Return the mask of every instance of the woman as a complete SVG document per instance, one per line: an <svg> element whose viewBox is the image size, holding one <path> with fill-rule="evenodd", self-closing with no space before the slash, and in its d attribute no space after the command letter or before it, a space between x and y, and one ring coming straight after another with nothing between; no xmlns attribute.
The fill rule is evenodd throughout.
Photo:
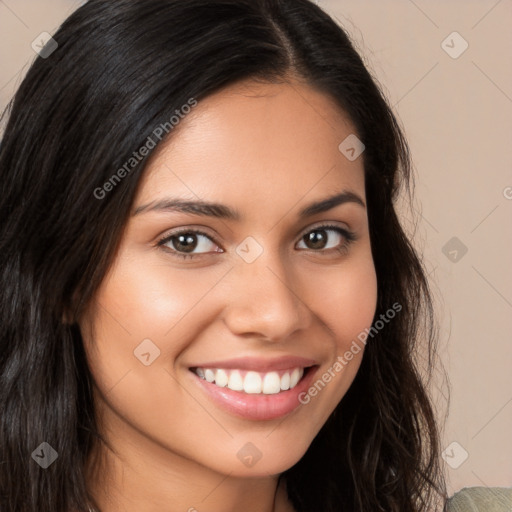
<svg viewBox="0 0 512 512"><path fill-rule="evenodd" d="M391 110L342 29L309 0L91 0L69 17L31 68L14 98L0 149L1 273L1 510L30 512L147 511L430 511L443 506L446 495L438 464L439 438L432 408L415 363L419 341L433 360L435 339L431 329L431 302L424 270L397 218L394 203L401 186L410 184L409 147Z"/></svg>

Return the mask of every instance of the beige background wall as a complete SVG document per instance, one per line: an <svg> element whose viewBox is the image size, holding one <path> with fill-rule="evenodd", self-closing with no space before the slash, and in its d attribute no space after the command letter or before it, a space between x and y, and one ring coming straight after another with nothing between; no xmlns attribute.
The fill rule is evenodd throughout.
<svg viewBox="0 0 512 512"><path fill-rule="evenodd" d="M441 335L440 354L451 381L451 401L443 441L450 493L466 486L512 486L512 269L512 36L512 0L507 0L379 0L317 0L347 30L382 86L406 130L417 174L416 201L419 218L416 242L423 251L440 312ZM35 55L30 44L42 31L53 33L63 19L83 2L67 0L0 0L0 109L7 103ZM441 388L438 397L447 392Z"/></svg>

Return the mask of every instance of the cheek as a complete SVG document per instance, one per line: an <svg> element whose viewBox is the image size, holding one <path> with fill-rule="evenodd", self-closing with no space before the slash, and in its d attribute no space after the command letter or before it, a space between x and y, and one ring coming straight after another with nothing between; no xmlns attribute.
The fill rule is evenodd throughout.
<svg viewBox="0 0 512 512"><path fill-rule="evenodd" d="M101 346L101 340L109 342L105 349L114 353L132 346L132 350L145 338L157 340L162 353L179 352L182 348L179 343L186 326L189 315L194 315L194 309L201 306L200 301L215 285L222 276L223 271L202 269L189 270L173 268L161 263L141 265L126 258L104 282L98 291L95 302L95 323L96 329L95 338Z"/></svg>
<svg viewBox="0 0 512 512"><path fill-rule="evenodd" d="M205 280L191 279L190 272L169 271L169 266L147 264L141 272L140 266L132 265L125 259L104 281L97 293L93 304L81 323L85 349L93 377L99 393L98 408L100 414L106 412L105 420L121 436L132 436L131 426L171 445L173 438L178 446L186 446L186 436L191 428L190 422L194 421L201 426L205 423L205 411L191 401L187 392L177 384L173 369L176 358L197 334L191 329L191 320L194 316L194 307L216 280L214 275ZM188 415L182 414L187 409Z"/></svg>
<svg viewBox="0 0 512 512"><path fill-rule="evenodd" d="M179 360L179 356L200 333L205 326L214 320L215 308L205 307L207 296L226 272L225 268L184 270L159 262L147 262L141 267L140 258L132 258L125 254L104 280L97 292L93 304L81 323L85 349L94 379L101 393L114 403L110 405L119 410L133 406L133 410L145 409L148 421L166 402L169 410L179 406L179 399L174 405L168 391L172 384L170 375ZM146 390L143 406L135 397L143 394L141 390Z"/></svg>
<svg viewBox="0 0 512 512"><path fill-rule="evenodd" d="M323 273L317 272L313 278L308 281L310 304L316 304L316 311L318 316L328 328L336 341L338 355L345 351L357 337L363 331L371 326L375 314L377 302L377 279L372 257L366 255L346 262L338 268Z"/></svg>
<svg viewBox="0 0 512 512"><path fill-rule="evenodd" d="M364 352L365 345L364 341L366 333L372 325L376 309L377 297L377 279L372 258L366 254L348 261L330 273L317 273L314 280L309 281L310 303L319 305L315 312L328 331L327 335L334 341L329 359L317 374L316 379L301 400L304 405L316 407L318 412L312 425L318 431L350 387L359 369Z"/></svg>

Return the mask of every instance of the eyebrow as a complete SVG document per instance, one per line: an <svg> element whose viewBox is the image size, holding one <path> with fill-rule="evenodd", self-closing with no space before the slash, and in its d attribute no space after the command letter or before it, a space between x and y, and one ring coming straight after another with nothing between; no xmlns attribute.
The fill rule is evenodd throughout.
<svg viewBox="0 0 512 512"><path fill-rule="evenodd" d="M200 200L186 200L178 198L166 198L137 207L132 214L134 216L144 213L153 211L170 212L178 212L211 217L240 221L242 217L241 213L237 210L222 204ZM311 203L299 211L299 219L325 212L337 206L347 203L354 203L366 208L365 204L359 195L351 191L342 191L342 192L318 201Z"/></svg>

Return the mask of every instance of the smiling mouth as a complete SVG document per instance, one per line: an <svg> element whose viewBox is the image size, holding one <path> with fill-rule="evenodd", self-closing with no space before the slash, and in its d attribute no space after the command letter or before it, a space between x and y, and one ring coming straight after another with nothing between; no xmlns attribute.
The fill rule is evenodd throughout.
<svg viewBox="0 0 512 512"><path fill-rule="evenodd" d="M220 388L225 388L245 394L259 395L268 395L277 394L295 388L312 367L296 367L285 370L262 372L250 371L239 369L207 368L196 367L189 369L202 379Z"/></svg>

